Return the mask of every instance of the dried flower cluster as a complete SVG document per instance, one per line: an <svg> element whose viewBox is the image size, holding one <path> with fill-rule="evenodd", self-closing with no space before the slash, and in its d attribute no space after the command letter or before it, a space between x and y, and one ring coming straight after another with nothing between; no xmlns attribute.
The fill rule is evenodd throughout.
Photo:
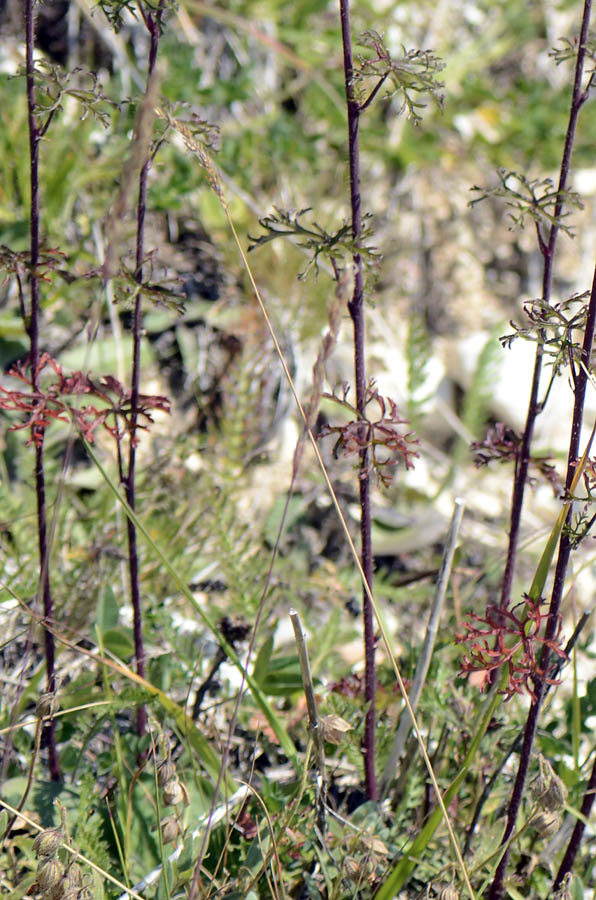
<svg viewBox="0 0 596 900"><path fill-rule="evenodd" d="M34 841L33 848L38 860L36 879L37 888L44 900L92 900L92 894L87 883L88 879L84 878L79 865L70 857L66 863L60 856L60 851L69 841L64 822L60 829L52 829L40 832Z"/></svg>
<svg viewBox="0 0 596 900"><path fill-rule="evenodd" d="M540 609L544 602L542 598L534 599L524 594L524 600L509 610L492 604L488 605L484 618L472 612L463 624L466 631L456 635L456 643L466 642L471 650L462 658L461 673L482 672L488 675L506 665L509 673L508 682L503 692L507 699L525 692L534 700L533 680L539 679L549 684L559 683L552 675L556 664L550 664L546 670L542 669L537 658L538 649L546 646L560 658L566 659L566 655L561 646L560 633L560 618L554 637L548 640L540 635L547 614Z"/></svg>
<svg viewBox="0 0 596 900"><path fill-rule="evenodd" d="M489 465L492 461L507 462L512 461L517 465L521 451L521 437L515 430L501 422L490 427L482 440L474 442L469 446L474 455L474 462L477 468ZM555 468L549 461L550 457L546 456L531 456L529 460L529 467L534 476L528 479L531 484L538 475L550 483L557 496L562 492L563 484Z"/></svg>
<svg viewBox="0 0 596 900"><path fill-rule="evenodd" d="M349 386L344 383L341 395L325 393L324 397L335 401L355 415L355 419L344 425L324 425L319 432L319 439L332 434L338 435L333 451L335 458L341 456L360 455L362 451L368 450L368 467L360 469L360 478L367 477L374 471L379 482L386 486L390 485L393 479L393 471L402 459L407 469L414 468L414 459L420 455L414 448L419 442L412 432L402 433L398 426L409 424L399 413L396 403L390 397L382 398L371 379L366 389L364 406L365 410L372 404L376 404L380 414L375 420L365 415L358 418L358 411L348 400Z"/></svg>
<svg viewBox="0 0 596 900"><path fill-rule="evenodd" d="M11 426L11 430L31 429L31 439L27 442L42 446L46 430L52 421L74 422L80 434L89 442L93 442L96 429L103 425L118 443L126 433L132 434L131 420L132 411L131 391L110 375L102 376L99 383L80 371L65 375L61 366L49 354L45 353L40 358L34 379L32 375L30 362L28 358L13 365L7 374L26 385L27 390L10 390L0 385L0 409L21 413L25 420ZM164 396L139 394L135 413L149 422L153 421L151 410L170 411L169 400ZM86 395L96 398L102 406L91 405L77 406L68 402L65 398ZM43 370L49 368L54 372L55 379L40 385ZM141 423L137 422L135 428L147 428Z"/></svg>

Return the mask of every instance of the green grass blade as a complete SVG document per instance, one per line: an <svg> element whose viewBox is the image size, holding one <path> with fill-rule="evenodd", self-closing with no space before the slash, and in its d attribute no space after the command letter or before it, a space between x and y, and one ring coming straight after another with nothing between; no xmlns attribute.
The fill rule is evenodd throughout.
<svg viewBox="0 0 596 900"><path fill-rule="evenodd" d="M418 859L432 838L443 818L441 807L437 805L424 826L386 879L375 895L375 900L392 900L402 889L418 863ZM479 717L479 721L460 771L443 796L444 807L448 807L456 795L458 790L478 751L481 741L502 698L499 690L503 688L507 678L506 668L501 675L499 682L492 690Z"/></svg>
<svg viewBox="0 0 596 900"><path fill-rule="evenodd" d="M255 701L265 716L282 749L298 773L301 768L296 749L284 726L263 692L250 673L246 672L242 663L235 650L223 637L212 620L199 604L189 588L180 577L171 563L151 536L142 522L131 508L116 486L99 460L92 447L85 440L85 448L112 492L127 514L172 578L178 588L191 604L201 619L216 639L231 661L243 675ZM170 713L175 717L181 714L185 721L190 721L182 709L158 689L151 688L166 710L171 705ZM191 742L196 739L194 733L200 734L196 728L188 732Z"/></svg>

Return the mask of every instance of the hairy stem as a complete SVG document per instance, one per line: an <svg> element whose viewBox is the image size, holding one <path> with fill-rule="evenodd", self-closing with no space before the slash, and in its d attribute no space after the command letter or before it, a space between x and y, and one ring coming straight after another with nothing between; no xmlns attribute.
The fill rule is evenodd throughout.
<svg viewBox="0 0 596 900"><path fill-rule="evenodd" d="M342 35L344 72L348 119L348 140L352 226L353 238L357 244L362 232L359 139L359 120L361 111L354 89L354 70L352 49L349 0L340 0L340 12ZM363 608L365 671L365 700L368 705L365 726L363 746L366 792L369 799L377 799L377 788L375 770L375 737L376 715L375 706L376 684L374 624L372 605L367 592L363 590ZM354 271L354 288L352 298L348 303L348 309L352 319L354 335L356 402L359 418L365 418L366 373L365 356L364 284L362 260L360 254L353 255ZM360 464L359 483L361 518L361 564L369 589L373 588L373 557L372 552L369 459L369 449L360 450Z"/></svg>
<svg viewBox="0 0 596 900"><path fill-rule="evenodd" d="M39 230L39 146L41 138L41 130L36 119L35 79L34 70L34 33L35 27L34 0L26 0L24 9L26 46L26 85L30 158L30 279L31 303L28 318L24 321L30 342L30 366L33 391L38 389L40 351L39 346L39 278L37 268L39 263L40 245ZM54 609L50 583L49 550L47 531L46 494L43 455L43 434L35 424L32 428L32 436L35 446L35 479L37 503L37 523L40 569L40 580L38 593L43 599L44 618L49 622L53 621ZM47 691L53 693L56 689L55 662L55 647L53 634L46 628L44 635ZM50 778L55 781L61 780L55 735L55 724L52 717L46 726L45 735L48 748Z"/></svg>
<svg viewBox="0 0 596 900"><path fill-rule="evenodd" d="M549 303L551 295L555 252L560 228L559 223L564 203L564 192L567 187L579 112L588 95L588 89L582 89L586 47L591 11L591 0L585 0L577 55L569 117L559 175L558 192L553 219L546 242L538 229L538 240L543 259L542 299ZM501 589L501 605L506 608L510 603L519 537L522 510L535 422L544 405L538 403L538 392L543 360L543 344L539 343L536 351L530 399L519 458L516 468L512 497L507 557Z"/></svg>

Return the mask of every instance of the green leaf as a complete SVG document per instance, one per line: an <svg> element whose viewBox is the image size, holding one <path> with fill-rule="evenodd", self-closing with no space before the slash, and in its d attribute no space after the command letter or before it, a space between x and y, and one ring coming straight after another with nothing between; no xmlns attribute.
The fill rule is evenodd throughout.
<svg viewBox="0 0 596 900"><path fill-rule="evenodd" d="M262 687L266 695L286 697L303 690L303 685L298 656L283 656L269 661L269 665L262 683Z"/></svg>
<svg viewBox="0 0 596 900"><path fill-rule="evenodd" d="M105 650L125 662L132 658L134 651L134 646L132 630L128 628L121 627L116 629L112 628L105 631L102 636L102 643Z"/></svg>
<svg viewBox="0 0 596 900"><path fill-rule="evenodd" d="M264 682L273 650L273 636L270 636L264 643L259 652L256 659L253 670L253 677L256 683L261 687L263 687Z"/></svg>
<svg viewBox="0 0 596 900"><path fill-rule="evenodd" d="M106 585L100 597L96 613L96 624L98 628L103 635L110 630L117 626L119 615L119 607L114 592L110 585Z"/></svg>

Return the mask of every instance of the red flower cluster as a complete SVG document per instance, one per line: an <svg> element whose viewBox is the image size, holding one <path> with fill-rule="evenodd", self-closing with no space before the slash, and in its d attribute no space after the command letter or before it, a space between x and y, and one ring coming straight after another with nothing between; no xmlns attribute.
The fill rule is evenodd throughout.
<svg viewBox="0 0 596 900"><path fill-rule="evenodd" d="M111 375L102 376L99 383L80 371L65 376L60 365L49 354L43 353L39 360L35 380L32 376L30 362L28 358L13 365L7 375L17 379L27 386L27 390L9 390L0 385L0 409L20 413L25 417L24 421L11 426L11 430L31 429L31 437L28 442L41 447L46 430L52 421L74 421L79 432L88 442L93 442L96 428L102 424L117 441L132 430L132 392ZM139 394L135 413L147 422L152 422L151 410L171 411L169 400L164 396ZM77 405L64 398L87 395L99 401L101 405ZM41 386L42 371L48 367L54 372L55 378ZM136 428L147 428L146 424L136 422Z"/></svg>
<svg viewBox="0 0 596 900"><path fill-rule="evenodd" d="M506 665L509 671L508 683L503 692L508 700L515 694L522 694L525 690L534 701L535 696L531 681L538 679L549 684L559 684L558 680L552 677L556 663L549 664L546 669L542 669L537 658L537 649L546 646L555 654L564 659L568 658L561 646L560 632L561 622L559 618L555 635L549 641L539 635L548 613L540 611L544 601L541 597L535 600L525 594L524 600L514 608L508 609L495 605L488 605L484 617L469 612L468 620L463 623L466 633L456 634L456 643L468 642L470 649L469 655L464 655L460 673L484 672L488 674ZM474 622L487 626L482 628ZM518 616L515 611L521 608Z"/></svg>
<svg viewBox="0 0 596 900"><path fill-rule="evenodd" d="M408 424L408 420L401 417L396 404L390 397L382 398L372 380L366 388L364 410L373 402L377 405L380 413L377 419L371 419L366 415L339 426L324 425L318 437L322 438L334 433L338 436L333 451L335 458L356 454L368 449L368 468L360 473L360 477L370 474L371 470L375 472L379 481L387 487L392 481L394 469L402 458L407 469L414 468L414 459L420 455L412 446L418 444L417 438L410 432L403 434L397 426ZM358 416L357 410L347 399L349 387L344 384L341 396L326 393L322 396L331 399Z"/></svg>

